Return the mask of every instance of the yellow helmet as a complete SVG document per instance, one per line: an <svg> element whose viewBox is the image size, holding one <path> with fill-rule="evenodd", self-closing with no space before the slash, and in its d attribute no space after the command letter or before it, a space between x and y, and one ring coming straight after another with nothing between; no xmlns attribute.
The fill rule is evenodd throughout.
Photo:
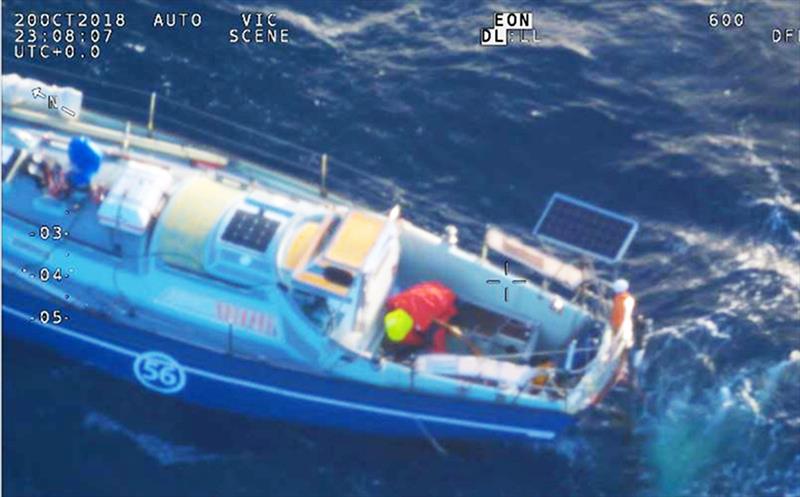
<svg viewBox="0 0 800 497"><path fill-rule="evenodd" d="M405 310L398 308L387 313L384 318L385 329L387 337L394 342L400 342L404 340L413 328L414 324L413 318Z"/></svg>

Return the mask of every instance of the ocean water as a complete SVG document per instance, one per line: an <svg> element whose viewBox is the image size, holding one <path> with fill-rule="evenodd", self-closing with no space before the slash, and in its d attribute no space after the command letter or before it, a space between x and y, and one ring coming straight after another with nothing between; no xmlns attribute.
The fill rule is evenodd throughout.
<svg viewBox="0 0 800 497"><path fill-rule="evenodd" d="M143 120L150 90L164 97L156 125L223 147L238 142L237 152L258 159L266 153L258 136L230 125L201 125L177 104L184 104L332 155L331 188L381 209L400 201L410 219L435 231L456 223L463 246L478 248L486 222L522 235L529 231L552 191L562 191L638 218L642 228L621 270L631 281L641 309L656 324L646 337L640 394L618 395L581 422L581 429L551 444L446 444L446 455L420 440L398 440L245 419L155 396L37 347L3 340L3 495L184 495L743 496L800 496L800 363L787 360L791 350L800 349L800 44L776 45L771 42L772 27L800 27L800 2L632 2L558 3L425 1L415 2L182 2L179 10L203 12L202 31L159 32L151 28L153 12L179 9L144 0L127 3L3 1L3 69L77 86L83 76L110 84L87 91L86 104ZM98 60L13 60L13 11L125 11L128 27L116 31ZM478 28L489 24L492 11L533 10L540 45L479 48ZM290 46L228 45L225 34L243 10L274 11L290 32ZM744 12L745 27L727 30L708 28L709 11ZM313 157L295 151L290 161L270 164L313 177Z"/></svg>

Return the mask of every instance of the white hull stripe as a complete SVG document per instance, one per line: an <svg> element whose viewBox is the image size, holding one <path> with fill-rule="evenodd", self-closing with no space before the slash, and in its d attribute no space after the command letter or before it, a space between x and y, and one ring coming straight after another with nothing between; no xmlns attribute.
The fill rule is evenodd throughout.
<svg viewBox="0 0 800 497"><path fill-rule="evenodd" d="M187 373L217 381L295 399L377 414L470 428L518 434L524 435L532 438L553 439L556 434L552 431L531 429L465 420L411 412L397 409L380 407L361 403L339 400L275 387L227 376L188 366L182 364ZM61 325L36 323L40 326L65 335L120 354L135 358L140 354L135 351L94 338L75 331ZM3 305L3 311L23 319L28 319L31 317L15 309Z"/></svg>

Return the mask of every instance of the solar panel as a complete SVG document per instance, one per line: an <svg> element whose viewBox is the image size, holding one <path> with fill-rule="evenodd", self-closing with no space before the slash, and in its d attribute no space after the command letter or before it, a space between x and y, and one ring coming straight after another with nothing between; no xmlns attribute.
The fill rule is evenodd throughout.
<svg viewBox="0 0 800 497"><path fill-rule="evenodd" d="M280 223L267 218L259 213L253 213L242 210L238 210L233 216L231 220L228 224L222 236L222 240L258 251L262 252L266 249L274 235Z"/></svg>
<svg viewBox="0 0 800 497"><path fill-rule="evenodd" d="M556 192L551 198L545 210L534 229L534 234L547 241L563 248L591 256L606 262L613 263L620 261L624 255L638 228L638 223L631 219L562 194Z"/></svg>

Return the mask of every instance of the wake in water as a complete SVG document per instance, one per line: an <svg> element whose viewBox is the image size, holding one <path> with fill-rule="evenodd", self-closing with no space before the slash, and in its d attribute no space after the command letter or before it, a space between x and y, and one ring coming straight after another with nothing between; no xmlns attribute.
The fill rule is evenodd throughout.
<svg viewBox="0 0 800 497"><path fill-rule="evenodd" d="M673 378L673 385L664 385L649 400L650 407L641 421L642 427L649 435L644 454L646 465L652 468L654 484L650 491L652 496L781 496L800 495L800 454L796 451L800 443L800 400L797 396L797 386L800 382L800 358L794 357L770 366L753 366L734 375L720 378L716 388L701 390L694 387L691 379L685 376Z"/></svg>
<svg viewBox="0 0 800 497"><path fill-rule="evenodd" d="M139 447L143 452L163 466L170 466L180 464L190 464L200 462L218 460L224 456L203 452L193 446L175 445L154 435L132 431L113 419L99 412L90 412L84 417L83 425L85 429L97 430L101 432L121 435L129 440Z"/></svg>

